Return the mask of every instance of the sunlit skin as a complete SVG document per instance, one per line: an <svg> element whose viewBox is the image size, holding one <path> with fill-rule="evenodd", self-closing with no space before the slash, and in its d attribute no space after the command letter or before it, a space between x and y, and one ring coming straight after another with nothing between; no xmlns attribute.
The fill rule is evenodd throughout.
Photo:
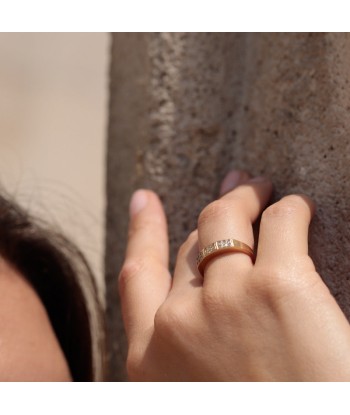
<svg viewBox="0 0 350 415"><path fill-rule="evenodd" d="M272 183L266 178L251 179L245 172L231 172L222 183L222 197L205 208L199 217L197 230L191 233L179 251L173 278L168 271L168 239L166 219L159 198L152 191L140 190L133 195L130 207L130 230L125 261L119 279L124 321L129 344L127 367L129 380L137 381L350 381L350 330L348 321L318 274L308 253L308 228L315 210L314 203L304 195L288 195L266 209L272 190ZM255 264L247 254L233 253L217 256L206 265L203 278L196 268L196 256L199 250L215 241L233 237L251 246L258 245ZM259 241L254 241L252 225L261 214Z"/></svg>
<svg viewBox="0 0 350 415"><path fill-rule="evenodd" d="M57 340L45 309L37 294L28 282L17 270L0 257L0 381L70 381L71 377L67 363Z"/></svg>

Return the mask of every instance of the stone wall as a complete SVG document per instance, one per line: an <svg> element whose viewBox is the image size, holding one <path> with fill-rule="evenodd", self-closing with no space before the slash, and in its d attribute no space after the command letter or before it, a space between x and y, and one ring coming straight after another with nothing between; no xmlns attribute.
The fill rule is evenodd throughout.
<svg viewBox="0 0 350 415"><path fill-rule="evenodd" d="M123 368L126 348L117 295L117 277L124 255L128 214L128 201L133 190L141 186L155 189L164 201L169 220L173 264L177 249L188 233L196 227L196 218L201 209L216 196L221 179L230 168L243 168L255 175L264 174L271 178L275 186L274 200L289 193L300 192L308 194L317 202L318 210L310 232L311 255L320 273L346 314L350 318L350 287L348 270L350 265L350 188L348 184L350 176L350 34L301 33L297 34L173 33L121 34L113 34L111 77L110 119L108 148L106 285L111 379L124 379Z"/></svg>

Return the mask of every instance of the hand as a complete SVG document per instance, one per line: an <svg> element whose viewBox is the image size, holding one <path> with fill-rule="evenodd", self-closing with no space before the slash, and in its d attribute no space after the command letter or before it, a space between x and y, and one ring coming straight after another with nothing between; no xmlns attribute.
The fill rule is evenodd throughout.
<svg viewBox="0 0 350 415"><path fill-rule="evenodd" d="M236 178L237 187L209 205L202 212L198 221L198 230L192 232L179 251L173 279L168 270L168 241L166 219L159 198L151 191L139 190L133 196L130 207L131 217L129 238L125 262L119 278L124 321L129 344L127 370L131 381L350 381L350 330L347 320L317 272L308 253L308 227L314 211L314 204L305 196L291 195L268 207L262 214L257 255L254 265L248 254L232 253L219 256L209 262L202 277L196 267L196 256L199 250L215 241L233 237L253 247L254 241L252 226L265 207L270 197L272 186L269 180L262 178L250 179L245 172L231 172L223 183L223 190L234 187L233 179Z"/></svg>

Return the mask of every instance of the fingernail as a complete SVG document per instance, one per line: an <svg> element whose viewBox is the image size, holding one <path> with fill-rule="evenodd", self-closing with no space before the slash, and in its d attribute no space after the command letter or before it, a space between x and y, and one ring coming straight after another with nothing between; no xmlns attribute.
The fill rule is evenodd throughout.
<svg viewBox="0 0 350 415"><path fill-rule="evenodd" d="M259 182L263 182L269 180L266 177L262 176L257 176L250 180L250 182L258 183Z"/></svg>
<svg viewBox="0 0 350 415"><path fill-rule="evenodd" d="M129 212L131 217L133 217L138 213L146 206L148 199L147 192L143 190L136 190L131 198Z"/></svg>
<svg viewBox="0 0 350 415"><path fill-rule="evenodd" d="M238 186L242 181L247 180L248 180L249 177L247 173L243 171L238 170L234 170L230 172L229 172L224 179L221 185L220 192L221 196L222 195L228 192Z"/></svg>

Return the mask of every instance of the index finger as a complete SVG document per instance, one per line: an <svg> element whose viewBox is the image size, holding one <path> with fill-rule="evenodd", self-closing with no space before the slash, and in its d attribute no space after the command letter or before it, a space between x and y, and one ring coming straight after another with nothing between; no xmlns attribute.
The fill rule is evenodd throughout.
<svg viewBox="0 0 350 415"><path fill-rule="evenodd" d="M155 314L168 295L171 284L171 278L168 268L169 245L166 219L162 205L158 197L154 192L146 190L138 190L133 195L130 205L130 218L128 242L125 261L119 276L119 285L124 323L129 342L132 337L140 336L153 327Z"/></svg>

